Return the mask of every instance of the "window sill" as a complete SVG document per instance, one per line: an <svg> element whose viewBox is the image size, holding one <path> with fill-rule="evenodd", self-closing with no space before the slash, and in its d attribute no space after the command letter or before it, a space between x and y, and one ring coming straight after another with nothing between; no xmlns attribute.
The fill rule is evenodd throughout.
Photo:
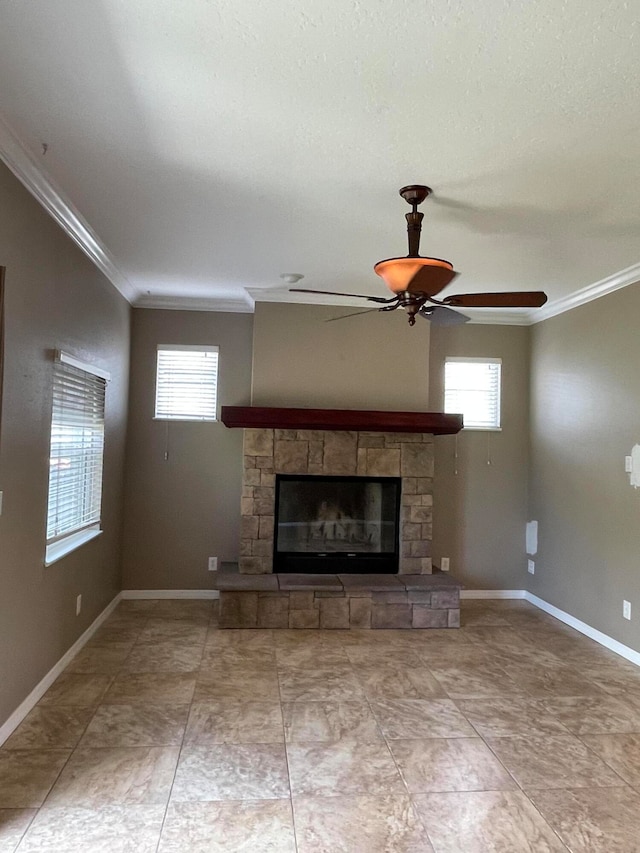
<svg viewBox="0 0 640 853"><path fill-rule="evenodd" d="M467 432L475 431L480 432L501 432L503 428L499 427L477 427L472 426L468 427L463 427L462 431Z"/></svg>
<svg viewBox="0 0 640 853"><path fill-rule="evenodd" d="M91 527L68 536L51 544L46 547L44 564L46 568L61 559L82 545L101 535L102 531L99 527Z"/></svg>

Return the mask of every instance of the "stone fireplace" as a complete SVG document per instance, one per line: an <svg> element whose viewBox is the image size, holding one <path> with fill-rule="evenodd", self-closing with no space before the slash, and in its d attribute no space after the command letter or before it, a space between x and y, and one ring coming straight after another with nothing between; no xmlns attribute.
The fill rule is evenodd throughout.
<svg viewBox="0 0 640 853"><path fill-rule="evenodd" d="M462 416L434 413L223 407L222 420L227 427L244 428L244 455L240 551L238 571L219 572L215 582L220 594L220 628L282 628L377 629L455 628L459 626L459 583L445 573L432 574L431 550L432 530L433 434L457 433L462 427ZM274 544L276 525L276 478L286 479L294 475L299 479L394 480L399 497L397 543L391 568L381 573L356 573L324 566L322 574L297 573L297 569L274 572ZM354 522L360 526L376 522L368 509ZM367 537L358 526L356 532L340 534L360 543Z"/></svg>
<svg viewBox="0 0 640 853"><path fill-rule="evenodd" d="M399 564L393 571L403 574L431 574L433 446L433 435L429 433L410 433L322 430L273 429L244 429L244 463L239 571L244 574L265 574L273 571L275 513L275 478L277 474L400 478L401 485L399 539Z"/></svg>

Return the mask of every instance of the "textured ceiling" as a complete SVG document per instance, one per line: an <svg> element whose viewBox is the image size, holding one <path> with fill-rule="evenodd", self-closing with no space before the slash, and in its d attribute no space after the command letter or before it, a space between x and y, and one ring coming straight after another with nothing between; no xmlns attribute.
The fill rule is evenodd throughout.
<svg viewBox="0 0 640 853"><path fill-rule="evenodd" d="M385 295L384 286L371 270L378 259L406 252L404 213L408 210L396 191L406 183L428 183L436 192L424 205L423 252L451 259L462 274L447 292L544 288L555 301L639 262L640 12L637 3L596 0L361 0L91 0L0 0L0 114L42 171L81 214L133 289L137 304L251 304L251 298L290 299L278 275L289 270L304 273L304 286Z"/></svg>

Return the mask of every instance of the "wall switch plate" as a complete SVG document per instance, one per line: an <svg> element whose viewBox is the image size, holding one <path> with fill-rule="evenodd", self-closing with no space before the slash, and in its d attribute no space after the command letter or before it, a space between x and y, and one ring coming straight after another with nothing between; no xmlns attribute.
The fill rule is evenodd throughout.
<svg viewBox="0 0 640 853"><path fill-rule="evenodd" d="M81 611L82 603L82 596L81 594L77 596L76 603L76 616L80 615Z"/></svg>
<svg viewBox="0 0 640 853"><path fill-rule="evenodd" d="M208 570L211 571L217 571L217 567L218 559L217 557L209 557L208 560Z"/></svg>
<svg viewBox="0 0 640 853"><path fill-rule="evenodd" d="M534 561L529 559L527 562L528 573L533 574L531 575L535 574L535 563Z"/></svg>
<svg viewBox="0 0 640 853"><path fill-rule="evenodd" d="M442 571L449 571L450 565L450 558L448 557L442 557L440 563L441 572Z"/></svg>
<svg viewBox="0 0 640 853"><path fill-rule="evenodd" d="M623 600L623 617L628 620L632 619L631 618L631 604L628 600Z"/></svg>
<svg viewBox="0 0 640 853"><path fill-rule="evenodd" d="M2 515L3 494L3 491L0 491L0 515Z"/></svg>
<svg viewBox="0 0 640 853"><path fill-rule="evenodd" d="M633 461L632 456L625 456L625 472L627 473L631 473L633 469Z"/></svg>

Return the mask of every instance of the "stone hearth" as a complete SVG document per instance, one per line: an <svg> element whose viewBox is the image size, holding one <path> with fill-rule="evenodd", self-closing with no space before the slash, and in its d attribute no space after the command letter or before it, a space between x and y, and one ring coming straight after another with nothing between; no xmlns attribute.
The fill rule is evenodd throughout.
<svg viewBox="0 0 640 853"><path fill-rule="evenodd" d="M405 575L431 574L433 446L433 433L422 433L264 428L244 430L244 463L239 571L243 574L270 574L273 570L275 492L275 474L340 476L401 477L400 550L399 573Z"/></svg>
<svg viewBox="0 0 640 853"><path fill-rule="evenodd" d="M299 575L291 574L245 575L232 571L217 572L216 586L220 591L220 610L219 623L221 628L364 629L399 629L458 628L460 624L460 584L451 576L441 573L417 576L381 575Z"/></svg>

